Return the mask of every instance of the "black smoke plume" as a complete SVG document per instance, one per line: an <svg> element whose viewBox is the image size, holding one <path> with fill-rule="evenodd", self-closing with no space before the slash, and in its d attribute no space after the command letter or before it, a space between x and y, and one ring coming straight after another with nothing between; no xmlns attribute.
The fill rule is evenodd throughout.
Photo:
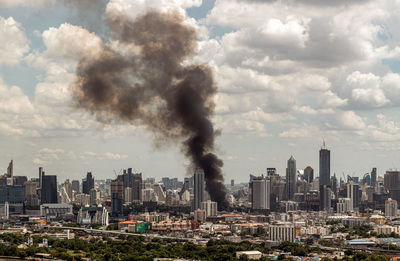
<svg viewBox="0 0 400 261"><path fill-rule="evenodd" d="M158 140L177 142L182 142L182 149L194 166L203 169L205 174L206 189L209 193L212 200L218 202L219 208L224 209L228 206L222 171L223 162L214 153L214 140L217 133L211 121L215 106L213 100L217 90L211 69L206 65L185 65L194 54L197 46L197 34L194 28L186 24L182 15L174 12L162 13L155 11L151 11L133 21L124 16L107 19L113 34L113 40L119 41L110 48L105 46L97 57L82 59L78 65L77 72L78 79L74 89L74 95L77 106L86 109L96 116L99 121L123 121L131 123L136 122L148 126L156 135Z"/></svg>

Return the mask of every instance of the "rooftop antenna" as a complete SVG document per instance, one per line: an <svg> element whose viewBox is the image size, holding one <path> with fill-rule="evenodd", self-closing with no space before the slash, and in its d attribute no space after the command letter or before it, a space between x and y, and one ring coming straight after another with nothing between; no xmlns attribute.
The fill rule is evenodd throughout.
<svg viewBox="0 0 400 261"><path fill-rule="evenodd" d="M323 138L322 137L323 141L322 149L325 149L326 148L325 139Z"/></svg>

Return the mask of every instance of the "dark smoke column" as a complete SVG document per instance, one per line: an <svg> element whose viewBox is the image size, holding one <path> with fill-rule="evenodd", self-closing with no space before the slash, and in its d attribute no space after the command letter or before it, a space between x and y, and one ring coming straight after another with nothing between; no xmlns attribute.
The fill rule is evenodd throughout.
<svg viewBox="0 0 400 261"><path fill-rule="evenodd" d="M226 189L223 183L224 179L221 170L223 163L214 153L214 140L216 132L211 121L215 106L213 98L217 91L213 78L211 69L205 65L183 65L194 55L197 44L197 35L194 29L184 23L184 18L178 13L162 13L151 11L133 21L126 17L109 17L108 23L113 32L113 41L117 40L119 48L111 48L104 46L102 51L95 57L80 60L77 70L78 79L74 87L74 96L77 106L87 110L96 116L99 121L107 122L120 121L132 123L136 122L148 126L155 134L157 142L181 142L183 151L195 167L203 168L205 174L206 188L210 195L212 200L218 202L219 209L226 209L228 205L226 198Z"/></svg>

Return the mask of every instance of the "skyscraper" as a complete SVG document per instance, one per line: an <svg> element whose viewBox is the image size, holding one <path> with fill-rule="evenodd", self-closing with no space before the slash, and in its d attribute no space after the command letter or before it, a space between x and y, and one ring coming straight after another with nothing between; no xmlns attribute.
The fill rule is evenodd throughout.
<svg viewBox="0 0 400 261"><path fill-rule="evenodd" d="M330 188L328 193L327 188L331 186L330 171L330 152L327 148L326 150L325 142L324 140L322 147L319 152L319 182L320 204L320 209L323 210L329 210L328 207L330 208L330 198L329 200L329 205L327 197L329 194L329 197L331 192Z"/></svg>
<svg viewBox="0 0 400 261"><path fill-rule="evenodd" d="M377 179L377 168L373 168L371 172L371 185L374 189L375 188Z"/></svg>
<svg viewBox="0 0 400 261"><path fill-rule="evenodd" d="M42 178L42 186L43 184L41 191L41 203L43 204L54 203L58 203L57 183L57 179L56 175L44 175L43 173Z"/></svg>
<svg viewBox="0 0 400 261"><path fill-rule="evenodd" d="M251 190L252 191L251 196L252 209L259 210L265 210L270 209L270 202L271 198L270 197L271 193L270 186L270 181L269 179L262 176L261 177L257 177L252 180L250 184Z"/></svg>
<svg viewBox="0 0 400 261"><path fill-rule="evenodd" d="M85 194L89 194L91 189L94 188L94 177L93 177L91 172L87 172L87 174L86 179L83 179L82 184L82 193Z"/></svg>
<svg viewBox="0 0 400 261"><path fill-rule="evenodd" d="M398 202L400 202L400 171L387 171L385 175L384 176L384 186L388 191L389 189L389 195L390 197Z"/></svg>
<svg viewBox="0 0 400 261"><path fill-rule="evenodd" d="M297 176L296 161L293 156L291 156L287 163L286 174L286 191L287 199L289 200L293 200L294 196L295 192L296 194L297 184Z"/></svg>
<svg viewBox="0 0 400 261"><path fill-rule="evenodd" d="M330 183L330 152L325 146L325 142L324 142L319 154L319 186L328 185L329 187Z"/></svg>
<svg viewBox="0 0 400 261"><path fill-rule="evenodd" d="M205 199L204 182L204 171L201 169L197 168L195 171L194 176L194 196L193 209L196 210L201 207L201 201L202 203Z"/></svg>
<svg viewBox="0 0 400 261"><path fill-rule="evenodd" d="M112 210L112 214L113 216L117 216L123 213L123 195L124 189L123 182L118 180L112 180L111 183L111 197L112 201L111 202Z"/></svg>

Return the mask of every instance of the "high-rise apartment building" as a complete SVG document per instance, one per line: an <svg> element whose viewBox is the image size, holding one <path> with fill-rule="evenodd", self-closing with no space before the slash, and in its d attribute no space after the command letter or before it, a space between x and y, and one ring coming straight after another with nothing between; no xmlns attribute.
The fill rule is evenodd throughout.
<svg viewBox="0 0 400 261"><path fill-rule="evenodd" d="M286 175L286 192L287 200L293 200L294 198L294 194L296 193L297 187L297 176L296 161L292 155L287 162Z"/></svg>
<svg viewBox="0 0 400 261"><path fill-rule="evenodd" d="M397 201L390 198L385 202L385 216L388 217L393 218L397 216L398 210L398 203Z"/></svg>
<svg viewBox="0 0 400 261"><path fill-rule="evenodd" d="M218 212L218 207L217 202L214 202L210 200L205 201L200 203L200 208L201 210L205 210L206 214L206 217L215 216L217 216Z"/></svg>
<svg viewBox="0 0 400 261"><path fill-rule="evenodd" d="M205 182L204 171L201 169L197 168L195 171L194 176L194 196L193 209L195 210L201 207L200 203L204 201L205 199Z"/></svg>
<svg viewBox="0 0 400 261"><path fill-rule="evenodd" d="M270 209L270 203L271 197L270 199L271 191L270 181L267 177L261 176L262 177L257 177L253 178L250 184L251 192L251 199L252 209L259 210L266 210Z"/></svg>

